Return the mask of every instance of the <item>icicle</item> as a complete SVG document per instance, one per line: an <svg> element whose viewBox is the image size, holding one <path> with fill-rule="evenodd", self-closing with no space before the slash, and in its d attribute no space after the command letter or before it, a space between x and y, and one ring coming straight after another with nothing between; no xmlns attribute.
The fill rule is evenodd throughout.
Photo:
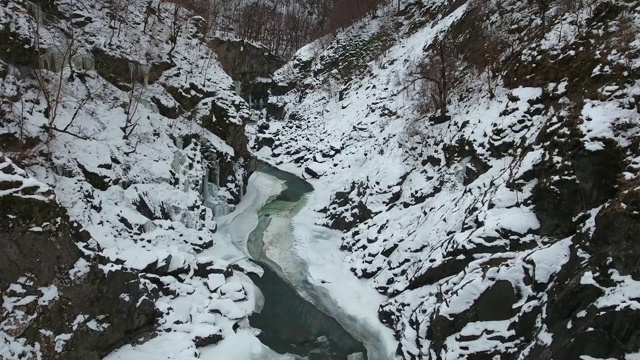
<svg viewBox="0 0 640 360"><path fill-rule="evenodd" d="M223 216L228 214L232 211L229 205L223 202L219 202L215 207L213 210L216 217Z"/></svg>
<svg viewBox="0 0 640 360"><path fill-rule="evenodd" d="M468 156L460 161L454 168L454 175L457 180L460 184L463 184L465 180L466 168L471 159L471 156Z"/></svg>
<svg viewBox="0 0 640 360"><path fill-rule="evenodd" d="M230 206L226 202L222 197L218 195L219 187L217 184L210 182L209 178L212 177L209 175L204 177L203 181L202 188L203 205L208 208L212 210L214 216L217 217L222 216L228 214L231 210ZM215 172L216 176L216 181L219 181L219 171L217 167Z"/></svg>
<svg viewBox="0 0 640 360"><path fill-rule="evenodd" d="M45 55L45 66L51 71L57 71L57 69L55 53L51 52L50 52Z"/></svg>
<svg viewBox="0 0 640 360"><path fill-rule="evenodd" d="M135 79L135 75L134 77L136 70L136 64L132 62L128 62L128 67L130 74L131 83L133 83Z"/></svg>
<svg viewBox="0 0 640 360"><path fill-rule="evenodd" d="M209 176L207 175L208 176L204 176L202 183L202 189L201 193L203 198L203 201L204 205L211 208L213 205L211 200L215 194L217 190L211 187L211 183L209 181Z"/></svg>
<svg viewBox="0 0 640 360"><path fill-rule="evenodd" d="M171 164L172 169L176 174L180 174L182 165L185 161L186 160L185 155L183 155L181 151L175 151L174 154L174 158Z"/></svg>
<svg viewBox="0 0 640 360"><path fill-rule="evenodd" d="M55 164L52 169L54 173L55 174L59 176L68 177L73 177L73 172L65 168L66 167L62 164Z"/></svg>
<svg viewBox="0 0 640 360"><path fill-rule="evenodd" d="M215 183L218 187L222 186L220 184L220 168L218 162L216 162L215 165L215 172L216 176L215 179Z"/></svg>
<svg viewBox="0 0 640 360"><path fill-rule="evenodd" d="M235 92L239 95L241 94L242 85L241 81L236 80L234 83Z"/></svg>
<svg viewBox="0 0 640 360"><path fill-rule="evenodd" d="M80 55L76 55L71 58L71 62L72 66L76 69L83 69L82 59Z"/></svg>
<svg viewBox="0 0 640 360"><path fill-rule="evenodd" d="M72 57L71 61L74 66L76 68L89 71L90 70L94 70L94 58L92 54L80 54L73 57Z"/></svg>
<svg viewBox="0 0 640 360"><path fill-rule="evenodd" d="M37 4L34 3L30 1L27 1L26 4L27 11L30 15L34 17L38 24L43 24L43 19L41 7Z"/></svg>
<svg viewBox="0 0 640 360"><path fill-rule="evenodd" d="M83 69L86 70L95 70L95 63L94 56L91 54L83 54L82 57Z"/></svg>
<svg viewBox="0 0 640 360"><path fill-rule="evenodd" d="M201 226L213 232L215 232L217 225L213 218L214 215L212 210L209 208L203 207L200 212L204 211L204 215L202 219L200 219L201 221Z"/></svg>
<svg viewBox="0 0 640 360"><path fill-rule="evenodd" d="M183 190L184 192L188 192L190 190L191 186L191 180L188 178L186 178L183 185Z"/></svg>
<svg viewBox="0 0 640 360"><path fill-rule="evenodd" d="M184 150L184 142L182 137L180 136L179 135L176 139L176 147L177 147L182 150L183 148Z"/></svg>
<svg viewBox="0 0 640 360"><path fill-rule="evenodd" d="M146 86L148 86L148 82L150 70L150 65L146 64L144 64L140 66L143 78L144 84Z"/></svg>
<svg viewBox="0 0 640 360"><path fill-rule="evenodd" d="M56 72L61 71L64 65L64 56L62 50L55 46L47 49L42 57L42 63L43 67L51 71Z"/></svg>

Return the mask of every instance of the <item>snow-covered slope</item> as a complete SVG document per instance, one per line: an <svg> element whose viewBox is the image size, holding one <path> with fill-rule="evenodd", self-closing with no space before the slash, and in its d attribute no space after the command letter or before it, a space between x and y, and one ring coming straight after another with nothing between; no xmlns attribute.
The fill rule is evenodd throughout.
<svg viewBox="0 0 640 360"><path fill-rule="evenodd" d="M3 358L23 358L27 350L32 358L98 358L152 330L154 323L161 330L145 348L128 347L112 356L196 358L200 347L213 344L247 326L246 319L258 305L259 293L243 271L245 263L231 264L238 251L202 253L213 246L225 249L225 238L217 235L214 216L227 214L239 202L256 163L243 130L250 114L246 104L233 90L232 80L224 73L201 33L202 19L173 3L161 1L3 1L0 13L0 150L55 193L55 202L62 205L63 224L78 231L64 239L78 243L85 263L97 263L90 283L104 287L104 303L132 303L131 311L113 320L134 326L142 319L145 326L133 329L110 322L112 308L88 308L105 314L82 313L84 306L69 305L61 299L76 299L78 286L61 287L59 282L75 263L61 260L46 270L56 279L33 279L34 273L0 284L4 296L0 330L0 353ZM61 288L60 294L36 307L29 307L37 298L13 299L27 283ZM136 294L118 293L127 283L140 285ZM51 309L68 305L69 309L63 316ZM7 246L14 240L9 224L1 232L9 232ZM10 260L28 263L40 261L36 257ZM143 306L146 317L136 317L136 308ZM60 247L51 249L52 256L63 257ZM0 194L14 196L11 190L2 186ZM112 326L108 336L102 340L100 332ZM75 343L84 343L89 351L79 350ZM76 259L81 255L76 248L70 258ZM1 211L0 217L18 216Z"/></svg>
<svg viewBox="0 0 640 360"><path fill-rule="evenodd" d="M330 39L323 39L300 50L294 59L276 74L270 104L272 115L283 115L258 125L254 142L260 158L311 179L316 191L308 206L322 224L343 231L343 257L355 275L364 278L388 299L379 308L379 319L394 330L399 343L396 355L402 358L526 358L530 359L633 358L640 349L638 333L640 318L637 234L640 226L637 215L640 100L640 9L637 2L579 1L553 2L542 20L538 3L514 1L404 1L396 12L396 2L380 10L376 19L366 19ZM414 71L444 37L453 40L459 79L448 100L449 119L437 117L433 108L422 111L426 94ZM305 240L298 243L304 253Z"/></svg>
<svg viewBox="0 0 640 360"><path fill-rule="evenodd" d="M104 267L84 256L76 244L82 238L77 229L71 225L65 209L57 204L51 188L30 176L4 155L0 155L0 204L3 213L0 219L0 263L2 267L0 274L0 288L2 292L2 321L0 325L0 357L4 359L47 358L97 358L134 337L141 336L149 332L157 315L153 302L158 297L146 290L137 274L128 271Z"/></svg>

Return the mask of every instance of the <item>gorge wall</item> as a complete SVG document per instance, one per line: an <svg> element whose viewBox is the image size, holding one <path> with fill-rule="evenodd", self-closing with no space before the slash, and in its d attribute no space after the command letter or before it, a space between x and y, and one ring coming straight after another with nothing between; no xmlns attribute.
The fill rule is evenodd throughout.
<svg viewBox="0 0 640 360"><path fill-rule="evenodd" d="M634 2L405 1L382 8L375 19L368 18L330 38L306 46L274 77L278 89L270 99L270 108L280 110L256 127L257 135L253 142L261 159L306 176L321 193L314 210L324 215L324 225L343 231L342 248L354 274L365 279L389 300L379 308L379 319L393 329L399 342L397 356L409 359L521 359L634 358L640 349L637 330L639 317L636 230L640 224L636 215L638 149L640 44L639 40L640 7ZM441 84L449 82L445 116L441 116Z"/></svg>
<svg viewBox="0 0 640 360"><path fill-rule="evenodd" d="M216 234L217 225L213 216L229 213L240 200L256 164L244 130L251 114L245 101L235 93L232 79L223 71L199 26L201 18L174 3L155 1L104 2L26 1L2 0L0 10L0 242L0 291L3 295L0 323L0 357L7 359L41 358L52 359L93 359L130 357L176 356L187 359L197 358L201 347L213 344L247 326L247 318L254 310L258 296L242 262L232 266L209 249L226 246Z"/></svg>

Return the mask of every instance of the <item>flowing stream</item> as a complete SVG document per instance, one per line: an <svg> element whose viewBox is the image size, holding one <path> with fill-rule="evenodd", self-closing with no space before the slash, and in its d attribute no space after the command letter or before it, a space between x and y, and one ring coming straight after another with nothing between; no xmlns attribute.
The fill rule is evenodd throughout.
<svg viewBox="0 0 640 360"><path fill-rule="evenodd" d="M252 275L252 280L261 290L265 298L265 303L261 313L252 315L249 321L253 326L263 331L259 338L263 343L275 351L315 360L366 359L366 349L332 317L325 314L299 294L290 282L291 276L287 278L280 267L266 256L265 246L270 246L274 238L292 236L290 220L304 204L304 195L314 190L309 183L293 175L260 162L258 171L274 176L283 181L286 188L274 198L267 202L258 213L259 223L249 236L247 245L251 258L264 268L264 275L260 277ZM300 263L299 279L306 277L305 265ZM265 243L264 239L266 232L276 226L276 231L270 230L271 242Z"/></svg>

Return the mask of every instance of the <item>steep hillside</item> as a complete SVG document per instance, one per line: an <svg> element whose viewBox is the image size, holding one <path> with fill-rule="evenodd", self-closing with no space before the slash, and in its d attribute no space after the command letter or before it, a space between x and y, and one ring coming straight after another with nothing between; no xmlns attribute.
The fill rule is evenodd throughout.
<svg viewBox="0 0 640 360"><path fill-rule="evenodd" d="M307 207L320 224L343 231L342 249L352 271L389 298L379 308L379 320L395 331L398 357L410 359L446 358L519 359L637 358L640 347L640 313L637 233L640 229L638 172L640 109L640 5L634 1L465 1L422 0L395 2L380 10L375 19L366 19L334 36L306 46L276 75L269 106L271 119L256 126L254 144L261 159L309 178L316 190Z"/></svg>
<svg viewBox="0 0 640 360"><path fill-rule="evenodd" d="M245 102L233 90L233 80L224 73L202 34L203 19L173 3L158 1L1 1L0 13L0 203L0 291L3 295L0 323L0 356L4 359L42 358L51 359L100 359L124 344L140 341L145 345L125 347L112 354L113 358L197 358L200 347L217 342L245 326L261 296L243 270L260 271L243 259L234 263L238 255L216 232L214 216L228 213L239 202L256 164L243 129L251 114Z"/></svg>
<svg viewBox="0 0 640 360"><path fill-rule="evenodd" d="M2 274L0 278L0 287L3 292L3 308L0 355L3 359L22 358L75 358L98 359L135 336L141 336L151 331L158 314L152 303L158 296L147 290L142 284L143 280L133 273L122 269L106 269L102 264L86 261L76 243L82 240L81 234L71 226L65 210L56 204L54 196L50 188L29 176L4 156L0 156L0 205L3 211L0 235Z"/></svg>

